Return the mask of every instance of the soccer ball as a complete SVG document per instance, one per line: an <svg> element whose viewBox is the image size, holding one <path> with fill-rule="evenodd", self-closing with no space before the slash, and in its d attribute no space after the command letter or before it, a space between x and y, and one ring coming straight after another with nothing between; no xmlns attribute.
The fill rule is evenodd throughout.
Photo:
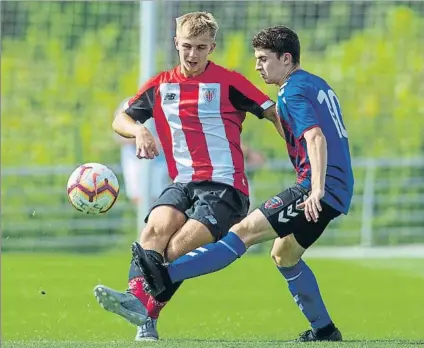
<svg viewBox="0 0 424 348"><path fill-rule="evenodd" d="M104 165L97 163L86 163L76 168L70 176L67 185L67 194L71 203L77 210L86 214L97 215L107 212L114 204L119 194L119 183L113 171Z"/></svg>

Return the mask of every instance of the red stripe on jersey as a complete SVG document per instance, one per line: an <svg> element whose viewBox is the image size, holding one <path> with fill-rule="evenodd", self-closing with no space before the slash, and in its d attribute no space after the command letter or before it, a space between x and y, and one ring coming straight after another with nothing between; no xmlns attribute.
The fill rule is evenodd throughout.
<svg viewBox="0 0 424 348"><path fill-rule="evenodd" d="M212 180L213 169L208 150L208 147L202 125L199 119L198 113L199 85L196 83L191 84L185 83L180 83L180 97L179 114L183 130L192 161L192 165L194 172L192 176L192 181Z"/></svg>
<svg viewBox="0 0 424 348"><path fill-rule="evenodd" d="M156 130L162 146L167 164L169 175L173 181L178 174L176 163L174 158L172 146L172 139L170 127L165 115L161 106L161 97L159 92L156 92L155 97L155 101L154 116L153 116L155 123Z"/></svg>
<svg viewBox="0 0 424 348"><path fill-rule="evenodd" d="M303 139L301 140L296 140L297 156L299 160L298 166L297 166L296 170L298 174L297 184L298 183L300 183L304 181L310 174L311 167L307 157L306 142L307 141ZM302 145L305 144L305 147Z"/></svg>

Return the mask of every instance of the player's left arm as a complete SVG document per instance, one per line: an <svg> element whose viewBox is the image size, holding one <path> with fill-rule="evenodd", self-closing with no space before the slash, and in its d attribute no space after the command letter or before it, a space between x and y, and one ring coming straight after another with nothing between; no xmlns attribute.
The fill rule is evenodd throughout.
<svg viewBox="0 0 424 348"><path fill-rule="evenodd" d="M311 167L311 192L307 200L298 206L303 209L306 217L309 222L312 219L315 223L318 221L319 213L322 209L320 199L324 196L325 190L325 181L327 165L327 144L326 139L320 127L315 127L306 131L303 135L306 142L309 159Z"/></svg>
<svg viewBox="0 0 424 348"><path fill-rule="evenodd" d="M280 119L275 110L275 103L265 94L261 91L242 75L236 72L231 72L231 82L229 88L229 99L233 106L238 110L252 113L260 119L264 118L272 122L280 136L284 138L284 134Z"/></svg>
<svg viewBox="0 0 424 348"><path fill-rule="evenodd" d="M318 116L311 102L306 96L307 95L302 87L298 86L294 86L290 88L290 93L284 96L283 100L293 120L293 133L300 143L305 140L311 169L311 191L309 196L305 201L298 205L298 209L304 209L304 213L307 220L316 222L322 209L320 199L324 196L325 180L327 164L327 145L325 137L320 127Z"/></svg>

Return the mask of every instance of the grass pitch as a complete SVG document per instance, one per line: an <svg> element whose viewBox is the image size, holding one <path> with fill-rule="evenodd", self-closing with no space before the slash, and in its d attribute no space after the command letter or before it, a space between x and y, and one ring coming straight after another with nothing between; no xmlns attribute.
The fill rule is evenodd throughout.
<svg viewBox="0 0 424 348"><path fill-rule="evenodd" d="M216 348L227 347L260 348L293 347L293 343L288 342L309 326L291 298L284 280L267 255L248 255L223 271L186 282L163 311L159 323L160 343L138 343L132 341L136 331L129 323L99 307L92 293L94 286L98 283L125 290L130 253L114 253L94 255L64 254L2 254L2 338L4 347L28 348L33 347L74 347L83 348L106 347L162 347L171 348L212 347ZM333 319L342 332L346 341L340 344L329 343L309 344L309 347L424 347L424 260L389 260L332 260L310 259L308 263L317 275L323 295Z"/></svg>

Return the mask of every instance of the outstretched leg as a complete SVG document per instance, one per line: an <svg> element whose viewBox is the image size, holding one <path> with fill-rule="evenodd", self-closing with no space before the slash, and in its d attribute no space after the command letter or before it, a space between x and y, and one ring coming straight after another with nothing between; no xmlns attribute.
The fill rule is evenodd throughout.
<svg viewBox="0 0 424 348"><path fill-rule="evenodd" d="M176 283L183 280L214 272L224 268L243 255L250 246L261 242L275 238L275 232L273 232L267 220L261 211L257 209L240 222L232 227L230 232L221 240L215 243L209 243L186 254L170 264L167 268L160 264L151 261L140 248L136 248L136 253L135 258L139 260L140 264L144 271L148 288L153 297L157 297L168 283Z"/></svg>

